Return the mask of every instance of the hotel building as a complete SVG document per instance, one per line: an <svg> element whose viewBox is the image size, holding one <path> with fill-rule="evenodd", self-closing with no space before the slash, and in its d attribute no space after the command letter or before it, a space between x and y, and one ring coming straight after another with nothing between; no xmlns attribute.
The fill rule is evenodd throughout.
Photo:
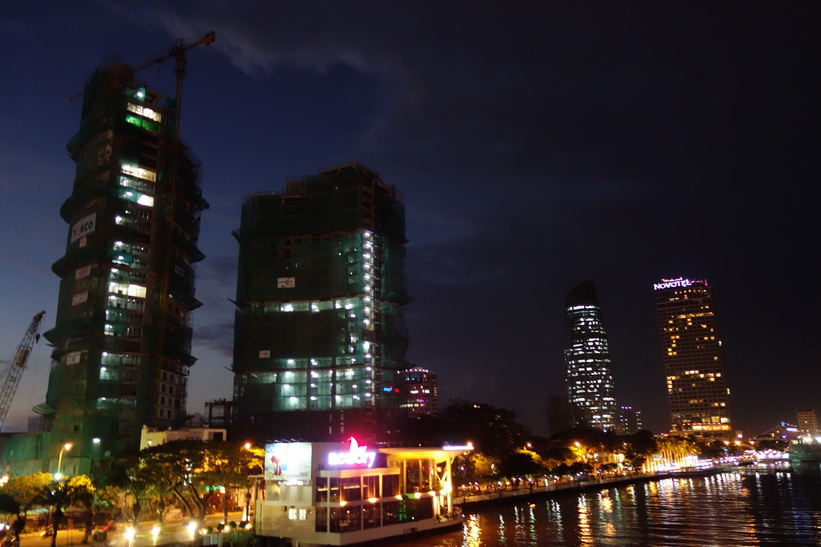
<svg viewBox="0 0 821 547"><path fill-rule="evenodd" d="M734 434L731 423L729 398L730 392L726 384L722 351L722 344L714 301L713 288L704 280L692 280L679 277L675 279L663 279L658 283L654 284L671 417L671 434L694 436L700 439L732 440Z"/></svg>

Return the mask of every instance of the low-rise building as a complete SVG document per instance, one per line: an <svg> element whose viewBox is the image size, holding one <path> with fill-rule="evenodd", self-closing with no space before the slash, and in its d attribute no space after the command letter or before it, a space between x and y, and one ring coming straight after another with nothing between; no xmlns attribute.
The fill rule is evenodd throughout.
<svg viewBox="0 0 821 547"><path fill-rule="evenodd" d="M256 510L256 535L285 538L301 545L345 545L462 525L461 513L452 505L451 465L455 457L472 449L471 445L428 448L384 448L359 445L354 438L347 443L275 443L266 445L265 462L265 499L258 500Z"/></svg>

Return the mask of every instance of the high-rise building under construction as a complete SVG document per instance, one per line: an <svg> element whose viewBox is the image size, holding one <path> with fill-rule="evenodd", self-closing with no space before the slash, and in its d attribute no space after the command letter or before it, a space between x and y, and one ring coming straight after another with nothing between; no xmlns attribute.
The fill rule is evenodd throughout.
<svg viewBox="0 0 821 547"><path fill-rule="evenodd" d="M367 440L392 440L399 432L399 406L403 399L399 371L408 368L405 359L407 343L403 306L408 300L405 288L405 210L394 188L385 184L377 173L357 163L324 170L314 176L288 181L284 192L252 195L243 202L240 230L235 234L240 245L236 304L234 350L234 437L261 439L343 440L351 436Z"/></svg>
<svg viewBox="0 0 821 547"><path fill-rule="evenodd" d="M671 433L686 436L692 435L700 439L732 440L733 436L730 415L729 394L724 371L722 344L715 307L712 287L705 280L692 280L681 277L673 279L664 279L654 284L671 416Z"/></svg>
<svg viewBox="0 0 821 547"><path fill-rule="evenodd" d="M80 129L67 145L76 168L73 191L59 211L68 225L64 256L53 264L53 270L61 279L55 326L44 335L54 347L45 403L34 408L43 416L46 458L57 456L53 446L71 443L70 453L65 453L64 471L87 472L92 461L138 450L141 425L165 428L181 425L185 418L187 375L195 360L191 354L192 331L188 313L200 305L194 295L194 264L204 257L197 246L201 211L207 207L200 190L198 162L178 137L177 102L135 82L134 68L121 63L99 69L89 80L84 91Z"/></svg>

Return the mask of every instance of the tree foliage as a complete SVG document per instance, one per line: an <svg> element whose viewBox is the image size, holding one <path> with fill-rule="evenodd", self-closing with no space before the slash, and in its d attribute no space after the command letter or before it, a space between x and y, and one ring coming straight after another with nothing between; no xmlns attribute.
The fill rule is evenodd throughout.
<svg viewBox="0 0 821 547"><path fill-rule="evenodd" d="M44 487L39 494L33 499L32 503L52 510L52 527L51 546L55 547L59 530L62 523L65 509L74 504L86 502L91 496L94 489L91 479L83 474L56 481Z"/></svg>
<svg viewBox="0 0 821 547"><path fill-rule="evenodd" d="M52 474L42 472L33 474L18 476L12 476L3 489L19 506L19 512L25 512L43 492L44 488L54 482L54 478Z"/></svg>
<svg viewBox="0 0 821 547"><path fill-rule="evenodd" d="M184 506L188 514L196 518L204 518L206 510L203 495L209 487L222 486L228 488L247 484L247 474L261 468L262 451L248 450L233 443L180 440L148 448L141 451L139 461L129 471L131 478L131 490L138 498L161 501L169 497L174 497Z"/></svg>

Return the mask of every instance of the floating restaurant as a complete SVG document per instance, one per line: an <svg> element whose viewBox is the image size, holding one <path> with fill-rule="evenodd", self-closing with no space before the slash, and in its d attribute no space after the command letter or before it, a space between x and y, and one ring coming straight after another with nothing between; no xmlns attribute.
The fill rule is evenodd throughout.
<svg viewBox="0 0 821 547"><path fill-rule="evenodd" d="M435 447L372 447L360 445L352 437L348 443L274 443L266 445L265 462L265 498L257 501L256 534L262 541L266 538L288 540L294 545L349 545L394 537L448 529L462 525L462 514L452 503L451 469L454 458L473 449L472 445Z"/></svg>

